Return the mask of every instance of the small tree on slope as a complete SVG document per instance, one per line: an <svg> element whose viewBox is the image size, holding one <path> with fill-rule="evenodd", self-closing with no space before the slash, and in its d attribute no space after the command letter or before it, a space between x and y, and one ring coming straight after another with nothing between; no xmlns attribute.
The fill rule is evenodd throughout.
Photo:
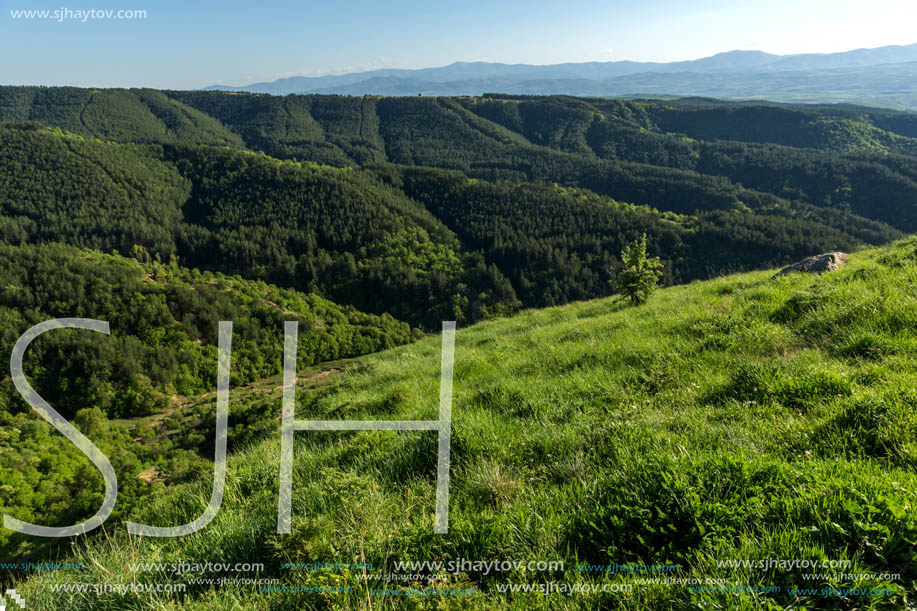
<svg viewBox="0 0 917 611"><path fill-rule="evenodd" d="M646 234L644 233L640 239L628 244L622 252L623 269L618 275L618 289L623 296L629 297L633 305L644 304L655 289L662 274L662 263L658 257L648 257L646 251Z"/></svg>

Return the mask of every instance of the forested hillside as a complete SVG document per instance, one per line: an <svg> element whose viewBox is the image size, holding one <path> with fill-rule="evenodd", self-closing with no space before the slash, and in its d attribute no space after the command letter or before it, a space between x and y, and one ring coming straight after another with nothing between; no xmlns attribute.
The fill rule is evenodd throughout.
<svg viewBox="0 0 917 611"><path fill-rule="evenodd" d="M833 211L914 227L913 209L917 194L917 159L900 155L889 158L889 153L914 153L916 140L881 130L870 123L889 119L888 113L842 116L785 110L799 122L820 120L832 127L831 138L824 136L828 126L797 142L813 150L800 150L778 144L763 146L745 133L730 145L715 141L722 135L711 129L706 142L668 133L665 122L679 113L701 112L690 106L670 108L660 103L590 101L571 98L498 99L462 98L360 98L301 96L283 97L206 92L170 93L178 99L214 115L244 136L248 146L287 157L328 161L330 146L357 165L380 158L394 163L458 169L471 176L492 180L547 181L582 187L617 199L679 213L748 207L790 214L803 208L826 223L851 230L861 219L835 218ZM776 113L772 107L749 107L764 132L772 129L771 122L784 128L776 137L782 144L790 140L787 127L771 117ZM896 219L885 206L903 206L904 220ZM876 200L876 193L892 194L895 200ZM725 122L734 122L732 108L723 112ZM900 114L903 127L910 115ZM362 152L348 154L355 146Z"/></svg>
<svg viewBox="0 0 917 611"><path fill-rule="evenodd" d="M714 274L718 270L739 270L753 267L777 253L790 258L805 256L807 252L835 248L850 249L859 244L857 238L804 217L790 218L779 215L756 215L748 211L712 211L689 215L662 213L647 207L624 204L586 190L540 183L488 182L468 178L458 172L398 166L386 166L375 170L412 198L422 203L460 237L463 243L479 252L511 281L523 303L539 307L595 297L609 291L609 278L614 278L620 266L619 255L624 246L646 232L651 251L663 254L665 265L663 278L666 283L681 282Z"/></svg>
<svg viewBox="0 0 917 611"><path fill-rule="evenodd" d="M121 90L117 89L98 90L69 87L50 88L38 87L0 87L0 120L13 122L34 121L56 126L73 133L116 142L181 142L189 144L240 145L242 139L217 120L176 101L159 91L150 89Z"/></svg>
<svg viewBox="0 0 917 611"><path fill-rule="evenodd" d="M212 92L0 87L0 241L9 244L60 242L130 255L136 245L162 260L271 282L431 329L444 319L472 321L518 310L613 294L622 245L647 232L651 252L665 261L664 282L669 284L786 262L813 252L885 243L917 228L917 165L914 115L861 108L723 104L705 100L661 102L491 96L484 98L353 98L338 96L274 96Z"/></svg>
<svg viewBox="0 0 917 611"><path fill-rule="evenodd" d="M799 208L803 203L847 212L913 229L917 170L917 115L907 113L840 107L792 107L705 103L689 100L678 103L587 100L565 97L529 98L357 98L326 96L274 96L199 92L169 92L173 97L216 117L245 137L247 146L293 158L327 160L330 146L355 163L384 159L394 163L458 169L470 175L489 179L544 180L582 187L626 201L682 213L747 205L752 208ZM348 147L359 147L361 154L348 154Z"/></svg>
<svg viewBox="0 0 917 611"><path fill-rule="evenodd" d="M121 482L117 516L154 491L138 477L142 472L155 473L157 481L176 482L201 473L205 456L212 458L213 405L190 403L215 390L217 322L233 320L232 388L242 387L281 372L283 321L298 320L300 332L298 363L308 365L367 354L414 340L420 334L387 315L379 317L338 306L322 298L264 284L153 261L139 248L133 260L61 245L0 247L0 360L8 363L15 341L32 326L53 318L79 317L108 321L111 336L76 330L51 331L36 339L25 354L24 371L37 392L86 434L92 434L111 459ZM7 369L0 379L0 510L18 518L50 525L72 523L92 516L105 491L92 466L71 443L60 443L51 427L39 419L16 391ZM274 405L250 400L234 404L231 438L249 439L277 413ZM0 537L0 558L12 552L8 531Z"/></svg>
<svg viewBox="0 0 917 611"><path fill-rule="evenodd" d="M136 245L166 261L176 256L183 264L243 275L310 292L321 291L344 302L395 315L404 320L432 325L445 318L483 317L487 303L516 305L511 286L478 257L464 251L454 235L424 208L367 172L279 160L238 149L103 143L32 124L0 127L1 208L2 241L13 244L57 241L131 255Z"/></svg>

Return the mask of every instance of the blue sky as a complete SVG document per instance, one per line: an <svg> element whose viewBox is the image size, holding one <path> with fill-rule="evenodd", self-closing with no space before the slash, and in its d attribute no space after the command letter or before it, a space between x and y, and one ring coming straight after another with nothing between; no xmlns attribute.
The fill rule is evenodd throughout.
<svg viewBox="0 0 917 611"><path fill-rule="evenodd" d="M456 61L488 61L537 64L614 60L663 61L694 59L733 49L758 49L774 53L826 52L917 42L917 1L913 0L645 0L625 2L591 0L422 2L414 0L287 1L135 0L0 0L0 84L27 84L97 86L146 86L162 88L197 88L216 83L242 84L297 75L321 75L386 67L411 68L443 65ZM146 19L13 19L11 10L62 10L146 10Z"/></svg>

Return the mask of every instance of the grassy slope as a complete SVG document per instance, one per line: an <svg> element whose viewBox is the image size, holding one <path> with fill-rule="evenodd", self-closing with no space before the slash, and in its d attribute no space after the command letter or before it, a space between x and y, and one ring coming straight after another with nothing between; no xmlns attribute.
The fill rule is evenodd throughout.
<svg viewBox="0 0 917 611"><path fill-rule="evenodd" d="M398 598L399 608L904 608L906 594L915 592L917 525L913 513L917 476L917 239L852 256L851 265L829 277L798 275L772 280L768 271L735 276L663 290L640 310L607 299L530 312L457 332L450 535L433 536L435 436L428 433L297 433L293 535L275 533L279 433L230 458L224 508L208 528L178 540L128 540L123 528L110 523L105 539L95 539L74 551L85 572L46 572L16 587L39 609L358 608L365 604L364 577L357 571L282 572L279 563L394 559L566 559L566 573L451 576L449 583L479 588L478 597ZM434 338L364 358L329 387L302 391L298 418L434 418L437 394L439 340ZM284 584L346 584L355 587L352 595L259 594L255 588L193 589L183 600L162 595L50 594L49 583L171 581L173 577L128 571L125 563L185 560L195 562L263 562ZM682 565L680 577L725 577L731 585L769 584L783 587L782 594L691 593L685 586L636 585L631 595L497 595L497 583L610 582L623 578L572 571L573 563L673 562ZM855 562L849 571L901 572L902 582L802 582L800 572L716 569L715 559L820 558ZM183 524L201 511L210 495L210 480L164 495L139 515L153 524ZM787 587L891 587L893 597L792 598ZM388 608L391 600L376 599L376 608Z"/></svg>

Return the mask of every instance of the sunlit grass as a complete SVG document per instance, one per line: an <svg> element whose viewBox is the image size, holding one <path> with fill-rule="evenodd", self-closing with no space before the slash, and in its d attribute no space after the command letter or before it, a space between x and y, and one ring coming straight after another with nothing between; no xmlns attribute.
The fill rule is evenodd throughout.
<svg viewBox="0 0 917 611"><path fill-rule="evenodd" d="M504 559L566 560L566 571L552 575L528 572L451 575L436 587L475 587L481 594L469 597L371 598L374 608L646 609L905 608L913 599L917 577L917 473L917 239L854 255L848 268L823 277L794 275L772 280L772 272L751 273L662 290L637 310L610 299L534 311L457 331L449 535L434 537L436 434L417 432L296 433L292 535L276 534L280 432L246 449L232 448L224 507L208 528L178 540L129 538L121 525L107 524L108 534L77 543L72 554L89 568L79 573L44 573L16 586L36 608L99 609L368 609L367 589L387 586L374 575L391 572L393 560ZM439 389L439 337L362 358L328 386L305 389L298 395L298 419L436 419ZM265 562L265 574L289 585L344 585L353 588L349 594L267 594L255 587L190 588L186 595L51 594L48 584L62 582L180 582L190 577L128 572L128 562ZM698 593L683 585L635 585L631 593L563 596L497 594L496 583L613 582L628 578L573 571L576 562L681 564L680 578L722 578L732 585L775 585L784 589L778 594ZM719 559L801 558L853 560L846 572L901 573L901 580L805 582L800 573L716 567ZM185 524L201 512L210 494L210 479L168 492L136 516L138 521L159 525ZM847 598L792 597L787 588L892 588L894 596ZM373 562L372 571L281 571L282 562L361 562Z"/></svg>

